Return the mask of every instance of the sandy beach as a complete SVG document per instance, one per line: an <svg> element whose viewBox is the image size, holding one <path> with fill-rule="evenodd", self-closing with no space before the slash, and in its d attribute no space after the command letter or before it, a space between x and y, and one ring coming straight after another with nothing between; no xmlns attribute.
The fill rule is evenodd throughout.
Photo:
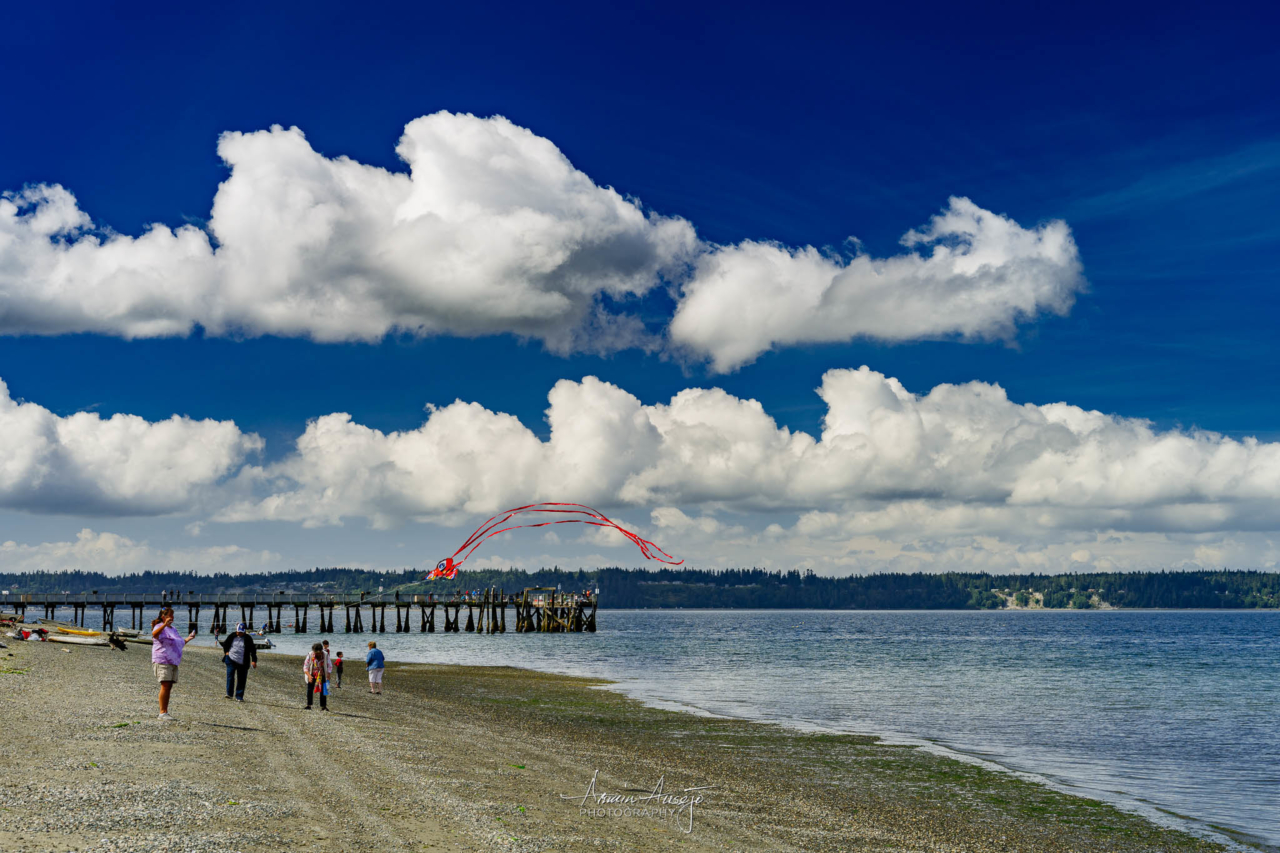
<svg viewBox="0 0 1280 853"><path fill-rule="evenodd" d="M914 749L882 745L869 738L798 733L767 725L649 709L587 681L505 668L449 667L389 662L384 696L369 695L361 663L353 660L328 712L304 711L300 658L262 653L243 704L223 699L224 671L217 649L194 645L187 650L170 710L177 722L159 722L147 646L124 652L12 641L0 656L0 848L6 851L380 851L471 850L1154 851L1222 849L1099 804Z"/></svg>

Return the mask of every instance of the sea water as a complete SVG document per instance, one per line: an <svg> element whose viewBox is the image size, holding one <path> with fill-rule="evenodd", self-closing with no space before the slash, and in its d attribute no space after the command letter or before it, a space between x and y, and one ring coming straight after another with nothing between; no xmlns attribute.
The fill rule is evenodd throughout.
<svg viewBox="0 0 1280 853"><path fill-rule="evenodd" d="M799 728L874 734L969 756L1169 823L1169 812L1186 816L1192 828L1224 827L1270 845L1280 845L1280 611L1218 611L604 611L596 634L420 634L401 634L323 635L351 661L344 676L360 683L366 641L376 639L389 660L520 667L613 680L613 688L653 705L778 723ZM272 635L283 651L302 652L321 635L290 633Z"/></svg>

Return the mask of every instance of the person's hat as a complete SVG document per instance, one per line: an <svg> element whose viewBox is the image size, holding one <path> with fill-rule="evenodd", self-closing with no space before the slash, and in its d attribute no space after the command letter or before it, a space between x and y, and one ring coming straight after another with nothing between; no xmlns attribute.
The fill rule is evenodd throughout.
<svg viewBox="0 0 1280 853"><path fill-rule="evenodd" d="M247 626L245 622L241 622L237 624L236 629L237 632L243 632L247 631Z"/></svg>

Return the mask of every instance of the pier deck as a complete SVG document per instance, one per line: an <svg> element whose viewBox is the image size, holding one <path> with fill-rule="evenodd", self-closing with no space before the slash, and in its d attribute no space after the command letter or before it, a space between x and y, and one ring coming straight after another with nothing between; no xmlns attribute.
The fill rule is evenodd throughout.
<svg viewBox="0 0 1280 853"><path fill-rule="evenodd" d="M188 613L188 631L200 629L201 613L210 612L209 633L227 633L228 625L242 620L253 630L282 633L286 608L293 608L293 633L307 633L310 611L318 611L316 626L318 633L335 633L335 611L342 608L345 617L339 624L346 633L387 632L387 607L394 609L394 632L412 632L412 611L418 610L418 632L435 633L437 607L443 612L443 632L506 633L507 610L512 608L514 632L595 632L598 595L592 592L568 593L548 588L530 588L511 594L493 588L470 592L415 594L390 593L326 594L307 593L241 594L163 592L157 593L44 593L0 594L0 614L9 609L20 619L26 619L28 610L41 611L44 618L54 619L60 609L72 609L72 623L84 626L86 611L101 609L103 631L116 629L116 608L130 608L130 629L143 629L143 612L169 606L178 614L185 607ZM461 609L469 611L464 627L460 625ZM255 623L255 613L265 610L266 619ZM229 613L239 607L240 618L233 621Z"/></svg>

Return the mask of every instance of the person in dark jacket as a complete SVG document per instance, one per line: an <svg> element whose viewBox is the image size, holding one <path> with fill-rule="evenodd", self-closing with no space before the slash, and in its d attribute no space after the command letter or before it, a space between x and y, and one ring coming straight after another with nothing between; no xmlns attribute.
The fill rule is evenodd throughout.
<svg viewBox="0 0 1280 853"><path fill-rule="evenodd" d="M247 625L242 622L236 625L236 631L220 642L224 652L223 662L226 666L226 699L233 699L233 686L235 700L243 703L248 670L257 666L256 649L253 639L247 632Z"/></svg>

